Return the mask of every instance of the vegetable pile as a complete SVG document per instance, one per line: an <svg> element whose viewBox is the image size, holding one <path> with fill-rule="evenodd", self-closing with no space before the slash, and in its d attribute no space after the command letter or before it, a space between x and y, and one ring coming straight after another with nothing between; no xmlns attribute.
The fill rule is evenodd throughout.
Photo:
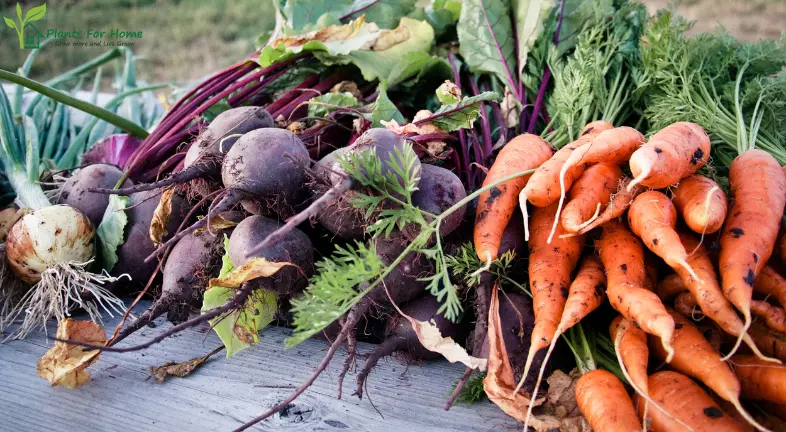
<svg viewBox="0 0 786 432"><path fill-rule="evenodd" d="M255 344L266 325L291 326L288 349L314 336L331 344L310 378L282 401L238 429L243 430L279 412L308 389L342 347L349 354L338 378L338 399L350 371L356 371L354 395L361 397L379 359L395 354L409 361L443 358L467 365L445 406L486 396L507 414L538 431L567 426L566 413L541 397L554 380L567 376L584 425L600 431L745 429L772 430L783 426L786 343L786 104L785 41L740 42L724 32L689 35L690 24L666 10L649 17L643 5L627 0L580 1L433 0L426 6L413 2L325 3L288 0L277 10L277 29L254 55L175 95L167 111L142 115L142 102L156 86L135 85L132 54L126 52L123 89L106 110L73 98L54 88L83 77L95 64L44 84L24 78L36 51L19 73L0 76L20 85L14 105L0 93L3 193L15 202L0 213L3 254L0 329L19 339L54 318L61 322L56 348L67 356L69 345L119 353L146 349L187 328L209 322L230 356ZM96 322L104 309L124 316L108 341L69 337L66 316L81 308ZM141 344L129 346L121 341L164 314L173 326ZM148 310L133 317L120 297L155 298ZM93 115L77 134L68 121L71 109ZM357 352L358 339L379 343L367 357ZM39 93L24 103L23 86Z"/></svg>

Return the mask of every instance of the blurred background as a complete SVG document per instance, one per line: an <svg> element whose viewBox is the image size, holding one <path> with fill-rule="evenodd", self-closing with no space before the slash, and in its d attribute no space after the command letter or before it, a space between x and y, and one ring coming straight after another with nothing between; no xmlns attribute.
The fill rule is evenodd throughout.
<svg viewBox="0 0 786 432"><path fill-rule="evenodd" d="M137 64L138 76L149 82L172 82L180 84L200 78L231 64L253 52L258 35L273 27L274 15L270 0L48 0L46 15L37 27L43 29L57 27L60 31L79 30L84 32L87 28L143 31L143 38L135 41L133 51L139 58ZM778 38L786 26L786 0L684 0L675 6L679 13L687 18L699 21L693 31L710 31L720 22L736 37L753 40L760 38ZM32 78L43 80L107 51L108 47L67 47L50 45L39 54L31 73ZM0 23L3 29L0 35L4 43L0 44L0 69L16 70L22 63L28 52L18 49L14 30ZM3 16L16 17L15 1L1 0L0 7ZM642 0L652 11L669 5L669 0ZM35 1L20 1L25 11L43 2Z"/></svg>

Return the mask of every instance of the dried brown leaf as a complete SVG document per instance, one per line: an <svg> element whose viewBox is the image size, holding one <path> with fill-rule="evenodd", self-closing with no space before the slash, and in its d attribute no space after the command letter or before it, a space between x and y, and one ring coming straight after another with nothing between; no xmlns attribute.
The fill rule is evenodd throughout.
<svg viewBox="0 0 786 432"><path fill-rule="evenodd" d="M101 351L95 350L85 351L83 347L57 341L54 345L37 363L37 375L47 380L54 386L60 385L70 389L76 388L88 382L91 374L84 370L98 359ZM56 335L58 339L65 339L99 345L105 344L107 339L103 328L97 324L89 321L78 321L66 318L59 323Z"/></svg>
<svg viewBox="0 0 786 432"><path fill-rule="evenodd" d="M514 393L516 383L512 367L511 367L506 347L503 339L501 322L499 314L499 305L498 290L496 286L492 292L489 310L488 334L489 350L487 374L483 381L484 389L489 399L497 405L507 414L521 422L525 421L530 399L522 392ZM533 403L540 404L543 400L537 400Z"/></svg>
<svg viewBox="0 0 786 432"><path fill-rule="evenodd" d="M350 93L358 99L362 99L363 96L359 89L357 85L354 81L342 81L332 87L330 91L332 93Z"/></svg>
<svg viewBox="0 0 786 432"><path fill-rule="evenodd" d="M186 377L206 362L210 357L223 350L225 346L221 345L209 353L204 356L193 358L185 362L178 363L176 362L168 362L160 366L155 366L150 368L150 374L157 382L162 383L169 376Z"/></svg>
<svg viewBox="0 0 786 432"><path fill-rule="evenodd" d="M260 277L269 277L274 275L282 268L286 266L293 266L294 264L287 262L270 262L263 258L253 258L239 267L235 268L223 278L212 278L209 282L209 289L214 287L237 288L245 282Z"/></svg>
<svg viewBox="0 0 786 432"><path fill-rule="evenodd" d="M161 195L160 200L154 212L149 229L149 235L151 240L155 246L158 246L167 234L166 229L169 223L172 209L172 198L175 192L175 188L171 188L164 191Z"/></svg>
<svg viewBox="0 0 786 432"><path fill-rule="evenodd" d="M506 87L505 94L500 106L507 128L515 127L519 122L522 109L520 103L510 90L510 89Z"/></svg>
<svg viewBox="0 0 786 432"><path fill-rule="evenodd" d="M473 369L482 371L486 370L487 359L470 356L467 351L450 337L442 337L441 333L433 319L427 322L417 320L402 313L403 316L411 323L420 343L428 350L439 353L451 363L459 362Z"/></svg>
<svg viewBox="0 0 786 432"><path fill-rule="evenodd" d="M388 43L398 36L391 33L396 30L381 32L376 24L365 22L365 14L361 16L347 24L341 25L332 25L318 30L297 35L280 37L275 40L269 45L275 47L290 47L300 46L312 41L317 41L325 43L342 41L361 36L374 35L373 39L379 41L380 38L385 37L384 43ZM372 44L370 43L363 48L370 49Z"/></svg>

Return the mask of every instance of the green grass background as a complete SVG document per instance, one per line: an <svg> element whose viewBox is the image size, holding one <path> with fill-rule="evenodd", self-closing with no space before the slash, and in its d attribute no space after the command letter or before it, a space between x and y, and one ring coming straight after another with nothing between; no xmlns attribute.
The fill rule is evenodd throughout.
<svg viewBox="0 0 786 432"><path fill-rule="evenodd" d="M34 23L44 34L47 28L57 28L62 31L81 30L84 36L88 28L109 32L112 28L143 32L143 38L135 41L133 51L138 58L137 75L149 82L173 82L181 84L202 77L231 64L252 53L257 36L274 25L274 12L269 0L48 0L46 17ZM50 45L41 50L30 75L36 79L45 79L82 63L110 49L106 47L67 47ZM0 22L0 68L15 71L23 62L29 51L19 50L15 30ZM0 4L2 15L16 20L15 3L3 0ZM44 1L21 1L23 12L39 5Z"/></svg>

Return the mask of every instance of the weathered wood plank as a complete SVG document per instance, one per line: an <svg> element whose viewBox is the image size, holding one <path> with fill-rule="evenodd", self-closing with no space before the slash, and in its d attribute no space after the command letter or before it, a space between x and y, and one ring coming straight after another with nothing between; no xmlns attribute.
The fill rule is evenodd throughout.
<svg viewBox="0 0 786 432"><path fill-rule="evenodd" d="M149 368L170 361L182 361L207 353L221 343L206 325L179 334L145 351L125 354L106 353L89 369L93 374L91 383L76 390L53 388L35 374L36 363L51 344L42 333L31 335L25 340L0 344L0 380L4 389L0 393L0 429L50 431L75 430L129 431L222 431L234 428L264 411L286 396L310 374L327 349L326 342L311 339L291 350L283 350L283 341L290 330L275 327L264 330L259 344L228 359L218 354L190 377L169 379L163 385L147 378ZM402 431L482 431L517 428L517 424L488 402L454 406L448 413L443 410L446 397L464 367L440 361L408 366L396 360L383 360L369 377L368 392L379 414L365 395L363 401L352 395L355 375L350 374L345 382L343 400L336 400L336 377L344 360L344 353L334 358L330 367L290 409L258 425L255 430L320 431L352 430L357 431L397 430ZM124 344L134 344L165 330L169 325L159 318L156 328L146 328L128 338ZM373 345L360 343L360 353L372 351ZM118 320L109 318L106 328L112 329ZM55 323L48 330L54 334Z"/></svg>

